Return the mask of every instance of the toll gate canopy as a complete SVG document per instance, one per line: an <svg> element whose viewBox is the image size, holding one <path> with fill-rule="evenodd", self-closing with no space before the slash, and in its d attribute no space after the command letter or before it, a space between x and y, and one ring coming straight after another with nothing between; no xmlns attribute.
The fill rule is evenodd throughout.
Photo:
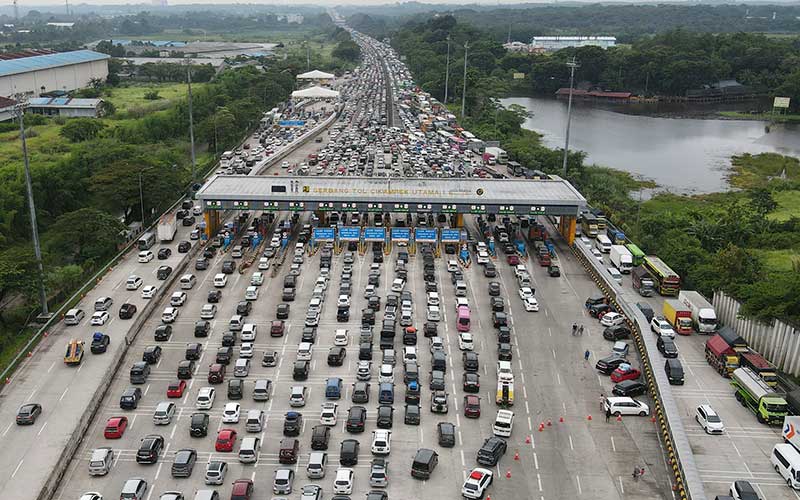
<svg viewBox="0 0 800 500"><path fill-rule="evenodd" d="M215 175L198 191L197 196L204 210L303 211L413 212L452 213L578 216L587 201L569 182L558 177L540 180L523 179L399 178L338 176L334 177L312 176L241 176Z"/></svg>

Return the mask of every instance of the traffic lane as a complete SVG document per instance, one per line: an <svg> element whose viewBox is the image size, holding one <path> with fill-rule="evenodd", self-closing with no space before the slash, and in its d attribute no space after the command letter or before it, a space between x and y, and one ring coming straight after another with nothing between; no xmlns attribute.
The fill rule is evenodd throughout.
<svg viewBox="0 0 800 500"><path fill-rule="evenodd" d="M50 469L41 464L54 464L74 431L75 424L84 411L94 393L92 389L102 377L118 349L122 349L122 340L135 320L121 320L118 316L119 306L126 301L136 304L140 314L147 301L141 298L141 290L127 291L124 285L130 274L145 275L146 265L138 263L136 257L138 250L133 250L111 271L100 282L78 306L87 313L80 325L67 327L60 322L49 337L43 340L26 363L19 368L13 377L13 382L3 393L8 402L0 411L0 419L10 422L0 437L6 449L15 451L0 454L0 464L5 476L0 482L25 481L35 485L44 484ZM76 368L63 365L64 346L70 338L82 338L88 351L94 331L103 331L113 338L108 353L98 357L87 352L83 363ZM28 402L37 402L43 405L43 413L35 424L21 434L12 425L17 408ZM111 296L114 300L108 322L102 327L88 325L94 308L94 300L101 296ZM171 263L176 267L184 255L174 252ZM30 439L35 429L35 440ZM70 414L74 418L61 418ZM144 284L155 284L147 280Z"/></svg>

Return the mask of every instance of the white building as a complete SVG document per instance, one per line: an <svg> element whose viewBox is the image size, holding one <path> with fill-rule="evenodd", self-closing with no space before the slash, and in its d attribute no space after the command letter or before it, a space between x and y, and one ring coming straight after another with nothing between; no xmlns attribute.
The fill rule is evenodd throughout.
<svg viewBox="0 0 800 500"><path fill-rule="evenodd" d="M530 52L530 46L522 42L516 41L506 43L502 45L507 51L512 52Z"/></svg>
<svg viewBox="0 0 800 500"><path fill-rule="evenodd" d="M83 117L98 117L103 115L103 99L59 97L54 98L44 97L30 99L27 103L27 111L36 114L40 114L48 116Z"/></svg>
<svg viewBox="0 0 800 500"><path fill-rule="evenodd" d="M616 42L616 37L610 36L534 36L531 42L531 46L534 51L555 51L570 47L598 46L605 49L615 46Z"/></svg>
<svg viewBox="0 0 800 500"><path fill-rule="evenodd" d="M105 80L108 75L108 55L87 50L76 51L26 57L0 61L0 96L12 96L19 93L37 96L47 92L60 91L65 92L87 87L92 79Z"/></svg>

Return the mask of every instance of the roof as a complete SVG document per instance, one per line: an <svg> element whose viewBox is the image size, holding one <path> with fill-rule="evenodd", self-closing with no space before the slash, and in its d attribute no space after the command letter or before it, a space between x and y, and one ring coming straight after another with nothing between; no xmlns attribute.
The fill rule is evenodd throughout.
<svg viewBox="0 0 800 500"><path fill-rule="evenodd" d="M0 76L5 76L77 64L111 59L109 55L87 50L79 50L75 51L35 56L9 60L0 61Z"/></svg>
<svg viewBox="0 0 800 500"><path fill-rule="evenodd" d="M0 109L4 109L7 108L12 107L17 104L17 103L18 102L13 99L8 98L4 97L0 97Z"/></svg>
<svg viewBox="0 0 800 500"><path fill-rule="evenodd" d="M316 86L292 92L291 98L335 98L339 97L340 93L336 91L321 87Z"/></svg>
<svg viewBox="0 0 800 500"><path fill-rule="evenodd" d="M335 78L335 75L318 70L313 70L296 76L297 79L330 79Z"/></svg>
<svg viewBox="0 0 800 500"><path fill-rule="evenodd" d="M95 109L102 101L102 99L74 98L64 97L56 97L54 98L33 98L28 101L28 107L65 108L78 108Z"/></svg>

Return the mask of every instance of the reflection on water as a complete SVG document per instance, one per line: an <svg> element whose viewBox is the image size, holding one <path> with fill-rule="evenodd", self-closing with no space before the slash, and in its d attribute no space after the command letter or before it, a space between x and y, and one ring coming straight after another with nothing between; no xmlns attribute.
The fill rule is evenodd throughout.
<svg viewBox="0 0 800 500"><path fill-rule="evenodd" d="M618 113L574 101L570 138L570 149L584 150L588 155L588 162L620 169L654 180L662 187L677 192L711 192L727 190L726 172L730 165L730 157L735 154L773 152L800 157L800 125L774 125L769 133L765 133L764 122L708 119L666 118ZM549 147L563 147L567 102L540 98L508 98L501 101L506 105L520 104L534 114L522 126L543 134L543 140Z"/></svg>

